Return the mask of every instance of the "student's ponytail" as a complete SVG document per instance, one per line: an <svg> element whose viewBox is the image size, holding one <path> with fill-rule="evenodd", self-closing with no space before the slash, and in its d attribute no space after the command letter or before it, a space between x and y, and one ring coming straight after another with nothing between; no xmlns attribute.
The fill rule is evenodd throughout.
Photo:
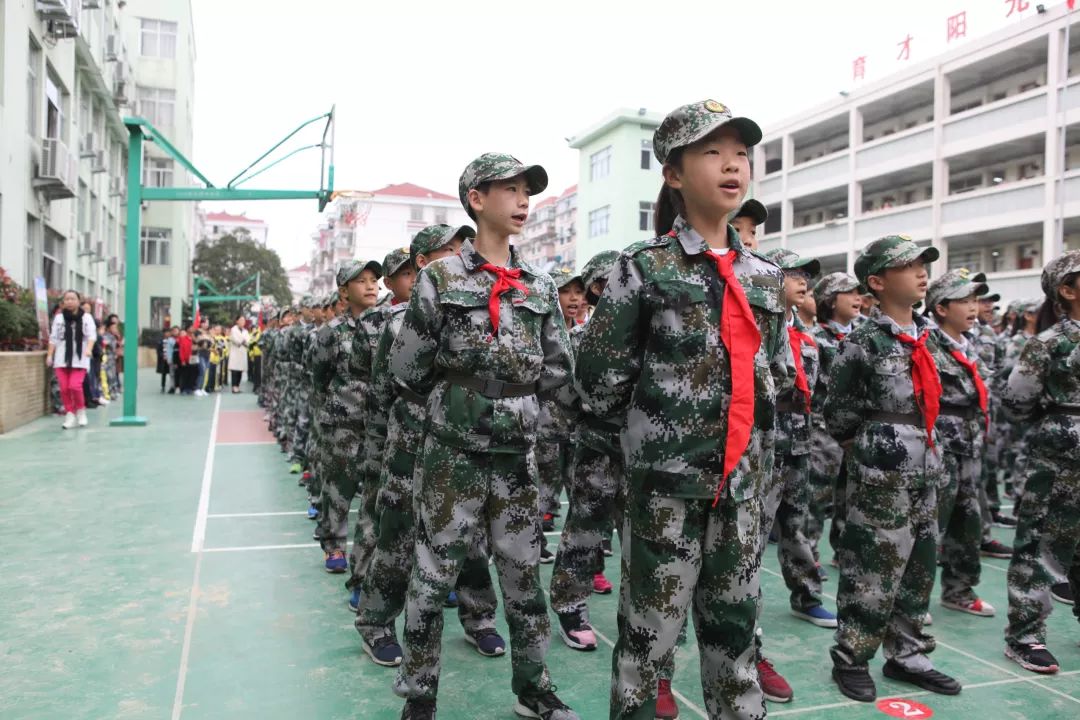
<svg viewBox="0 0 1080 720"><path fill-rule="evenodd" d="M1055 305L1055 299L1047 295L1038 312L1036 323L1036 334L1040 333L1056 324L1059 318ZM1055 287L1054 292L1058 292Z"/></svg>
<svg viewBox="0 0 1080 720"><path fill-rule="evenodd" d="M654 214L654 230L657 237L668 234L672 230L676 216L681 215L685 218L685 207L681 193L664 182L659 193ZM672 166L677 170L681 171L682 148L675 148L669 152L666 164Z"/></svg>

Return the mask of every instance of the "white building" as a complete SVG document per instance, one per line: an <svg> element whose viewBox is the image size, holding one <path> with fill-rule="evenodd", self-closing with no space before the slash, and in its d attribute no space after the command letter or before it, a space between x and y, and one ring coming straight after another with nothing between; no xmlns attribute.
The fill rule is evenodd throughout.
<svg viewBox="0 0 1080 720"><path fill-rule="evenodd" d="M754 154L755 196L767 206L770 214L761 243L763 250L781 246L822 259L823 272L852 268L856 255L869 242L886 234L903 233L941 248L942 258L931 270L932 276L959 266L988 273L992 289L1006 300L1040 295L1039 276L1042 266L1065 249L1080 247L1080 23L1072 26L1066 49L1066 22L1072 18L1062 3L1001 30L769 127Z"/></svg>
<svg viewBox="0 0 1080 720"><path fill-rule="evenodd" d="M108 310L122 312L124 267L125 189L127 133L120 119L132 97L131 64L137 60L137 48L128 49L121 32L126 13L113 1L56 0L33 2L0 2L0 155L0 264L22 285L33 288L34 277L43 277L49 290L74 289L92 299L100 299Z"/></svg>
<svg viewBox="0 0 1080 720"><path fill-rule="evenodd" d="M551 196L537 202L530 210L529 217L521 235L515 237L513 244L525 260L545 271L550 271L563 266L574 268L575 264L577 199L577 185L565 189L559 196Z"/></svg>
<svg viewBox="0 0 1080 720"><path fill-rule="evenodd" d="M287 275L289 286L294 302L299 301L303 296L309 294L312 276L310 265L306 264L288 270Z"/></svg>
<svg viewBox="0 0 1080 720"><path fill-rule="evenodd" d="M235 235L239 232L245 232L257 243L265 248L268 237L269 227L263 220L247 217L245 213L235 215L223 212L208 212L202 213L203 234L201 238L197 238L196 243L200 239L204 239L214 242L226 235Z"/></svg>
<svg viewBox="0 0 1080 720"><path fill-rule="evenodd" d="M310 292L314 294L325 293L336 287L335 272L340 263L351 258L382 260L392 248L407 246L418 231L431 224L444 223L456 226L472 223L456 196L441 193L409 183L402 183L373 191L371 199L339 199L326 208L323 221L312 236L313 244L311 267L312 278Z"/></svg>

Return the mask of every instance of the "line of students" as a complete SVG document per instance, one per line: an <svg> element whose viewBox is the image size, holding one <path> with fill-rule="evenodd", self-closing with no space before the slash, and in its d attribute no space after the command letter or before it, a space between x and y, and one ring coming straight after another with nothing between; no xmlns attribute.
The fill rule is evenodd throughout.
<svg viewBox="0 0 1080 720"><path fill-rule="evenodd" d="M1080 579L1075 530L1080 527L1080 477L1075 469L1080 425L1080 251L1054 259L1043 273L1045 332L1028 341L998 396L986 386L985 345L997 339L974 331L986 279L958 270L928 281L937 250L893 234L869 244L855 262L855 278L834 272L809 287L819 263L784 250L758 255L754 233L766 216L760 202L742 202L750 182L748 150L762 138L759 126L712 99L677 108L658 127L652 144L664 176L655 218L656 237L590 260L582 275L541 273L520 258L509 239L523 230L530 200L548 184L544 168L491 152L469 163L459 180L459 198L477 227L430 226L382 262L351 262L338 270L338 295L285 312L264 336L267 418L306 486L328 572L345 573L363 649L378 665L399 667L393 690L405 699L402 719L435 718L444 605L456 604L466 638L485 657L505 655L506 642L494 630L496 602L487 561L493 559L508 624L514 710L520 717L571 720L579 717L558 698L545 661L551 630L538 565L550 559L542 529L557 509L558 487L566 486L571 504L555 558L551 595L562 640L574 650L596 650L586 600L600 591L606 542L617 527L621 543L619 634L612 660L610 718L677 717L670 686L676 647L693 614L706 712L712 718L764 718L766 700L789 701L794 692L762 655L760 565L774 521L792 614L835 632L833 676L843 694L865 702L877 697L868 664L882 646L885 676L945 695L961 692L960 683L932 668L928 607L937 564L941 562L943 606L984 617L995 611L974 593L991 514L983 449L994 412L1030 426L1015 555L1012 560L1006 654L1028 669L1050 673L1058 668L1043 644L1051 581L1067 572L1074 591ZM817 548L830 504L840 577L837 614L823 607ZM348 508L359 498L352 553L345 559ZM877 307L862 315L860 291L872 296ZM380 278L391 292L382 304L376 301ZM403 645L393 623L404 612Z"/></svg>

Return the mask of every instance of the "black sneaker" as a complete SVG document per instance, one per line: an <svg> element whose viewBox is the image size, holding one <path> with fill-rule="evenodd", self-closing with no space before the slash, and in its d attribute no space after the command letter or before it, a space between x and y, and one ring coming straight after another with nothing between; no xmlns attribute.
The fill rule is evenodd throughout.
<svg viewBox="0 0 1080 720"><path fill-rule="evenodd" d="M1044 674L1054 674L1060 669L1056 658L1047 650L1045 645L1037 644L1013 646L1007 644L1004 652L1005 656L1018 664L1025 669L1034 672Z"/></svg>
<svg viewBox="0 0 1080 720"><path fill-rule="evenodd" d="M958 695L961 691L961 685L954 679L934 669L921 672L910 671L890 659L885 663L882 674L891 679L912 684L931 692L946 695Z"/></svg>
<svg viewBox="0 0 1080 720"><path fill-rule="evenodd" d="M560 700L555 693L556 688L553 685L550 689L526 694L519 695L513 711L520 717L542 720L580 720L579 716Z"/></svg>
<svg viewBox="0 0 1080 720"><path fill-rule="evenodd" d="M980 549L981 555L995 558L1008 559L1012 557L1013 553L1013 548L1005 545L997 540L993 540L989 542L981 544Z"/></svg>
<svg viewBox="0 0 1080 720"><path fill-rule="evenodd" d="M1057 583L1052 585L1050 590L1052 598L1058 602L1069 605L1074 605L1074 597L1069 582Z"/></svg>
<svg viewBox="0 0 1080 720"><path fill-rule="evenodd" d="M999 512L994 512L992 515L992 519L993 525L1002 528L1016 528L1018 521L1016 518L1007 516Z"/></svg>
<svg viewBox="0 0 1080 720"><path fill-rule="evenodd" d="M605 557L613 557L612 542L606 539L602 541L602 552Z"/></svg>
<svg viewBox="0 0 1080 720"><path fill-rule="evenodd" d="M868 668L864 667L847 666L843 667L834 665L832 672L832 677L837 684L842 694L853 700L861 702L873 702L876 698L876 686L869 672Z"/></svg>
<svg viewBox="0 0 1080 720"><path fill-rule="evenodd" d="M411 699L406 702L399 720L436 720L436 701Z"/></svg>
<svg viewBox="0 0 1080 720"><path fill-rule="evenodd" d="M400 665L402 658L402 649L394 636L390 635L376 639L374 643L369 643L367 639L362 637L362 647L365 652L375 664L385 667L396 667ZM432 711L434 711L434 703L432 703Z"/></svg>
<svg viewBox="0 0 1080 720"><path fill-rule="evenodd" d="M555 559L555 555L548 549L545 547L541 549L540 560L538 561L542 564L549 564L554 563Z"/></svg>

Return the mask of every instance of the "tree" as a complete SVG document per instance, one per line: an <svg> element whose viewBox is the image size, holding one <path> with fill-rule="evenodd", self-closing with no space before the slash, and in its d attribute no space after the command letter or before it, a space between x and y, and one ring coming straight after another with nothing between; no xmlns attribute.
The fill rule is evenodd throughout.
<svg viewBox="0 0 1080 720"><path fill-rule="evenodd" d="M285 305L291 302L292 298L287 275L276 252L255 242L247 231L241 230L233 235L226 235L213 242L203 239L197 244L193 264L193 274L202 277L213 285L222 295L233 294L254 294L255 288L253 283L245 287L238 293L229 292L237 285L256 273L260 273L260 292L263 297L272 297L278 305ZM248 302L232 301L228 302L200 304L200 313L210 317L213 323L230 324L240 312L249 306Z"/></svg>

